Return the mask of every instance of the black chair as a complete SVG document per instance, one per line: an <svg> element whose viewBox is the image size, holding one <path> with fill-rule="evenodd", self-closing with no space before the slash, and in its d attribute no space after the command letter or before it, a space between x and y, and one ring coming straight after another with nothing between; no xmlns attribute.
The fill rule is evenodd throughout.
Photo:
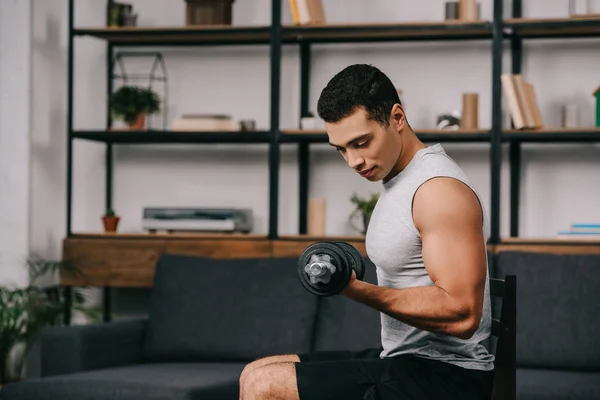
<svg viewBox="0 0 600 400"><path fill-rule="evenodd" d="M490 293L492 301L501 299L501 307L499 319L493 317L492 324L492 337L496 339L495 350L495 370L493 384L492 400L516 400L516 275L506 275L504 280L494 278L490 279Z"/></svg>

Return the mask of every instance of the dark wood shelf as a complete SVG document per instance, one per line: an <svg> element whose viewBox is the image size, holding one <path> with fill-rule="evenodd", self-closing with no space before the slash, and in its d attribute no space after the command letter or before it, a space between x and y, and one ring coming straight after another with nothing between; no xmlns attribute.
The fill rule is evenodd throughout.
<svg viewBox="0 0 600 400"><path fill-rule="evenodd" d="M524 38L558 38L581 37L600 37L600 15L585 17L561 18L533 19L528 18L506 19L504 22L504 30L507 35L518 36Z"/></svg>
<svg viewBox="0 0 600 400"><path fill-rule="evenodd" d="M600 239L595 239L575 238L571 239L553 238L533 238L507 237L502 239L499 244L492 246L490 250L496 253L503 252L528 252L550 254L600 254Z"/></svg>
<svg viewBox="0 0 600 400"><path fill-rule="evenodd" d="M359 24L334 24L301 26L291 25L282 25L282 42L286 44L304 42L324 43L357 42L367 42L437 40L472 40L492 38L492 24L488 21L465 22L461 21L420 21L418 22ZM86 36L104 40L114 45L126 46L173 45L215 45L270 44L270 26L245 26L215 25L211 26L141 27L113 27L79 28L74 29L73 34L77 36Z"/></svg>
<svg viewBox="0 0 600 400"><path fill-rule="evenodd" d="M425 142L490 142L490 134L488 130L465 130L451 131L429 130L415 130L415 132L420 139ZM328 137L325 131L321 130L282 130L281 141L285 143L295 142L328 143Z"/></svg>
<svg viewBox="0 0 600 400"><path fill-rule="evenodd" d="M581 142L600 142L600 128L593 127L579 128L549 128L551 127L535 130L507 130L503 131L503 141L536 142L546 142L550 143L563 142L568 142L572 143Z"/></svg>
<svg viewBox="0 0 600 400"><path fill-rule="evenodd" d="M173 27L110 27L88 28L75 28L73 34L77 36L87 36L105 40L113 45L128 46L183 45L215 45L268 44L270 39L270 28L266 26L243 26L215 25L194 27L183 26Z"/></svg>
<svg viewBox="0 0 600 400"><path fill-rule="evenodd" d="M143 231L137 232L103 232L75 232L68 238L73 239L85 239L118 240L125 240L129 239L142 240L213 240L266 240L268 235L264 234L241 233L215 233L189 232L181 232L167 233L161 232L151 233Z"/></svg>
<svg viewBox="0 0 600 400"><path fill-rule="evenodd" d="M488 21L467 22L463 21L426 21L365 24L366 23L350 24L334 24L299 26L283 26L283 39L288 42L301 41L305 42L320 43L365 42L399 41L476 40L492 38L492 24Z"/></svg>
<svg viewBox="0 0 600 400"><path fill-rule="evenodd" d="M117 130L113 131L91 130L89 131L73 131L73 137L75 138L100 142L120 144L159 144L198 143L269 143L269 131L227 131L205 132L159 131L151 130L143 131Z"/></svg>

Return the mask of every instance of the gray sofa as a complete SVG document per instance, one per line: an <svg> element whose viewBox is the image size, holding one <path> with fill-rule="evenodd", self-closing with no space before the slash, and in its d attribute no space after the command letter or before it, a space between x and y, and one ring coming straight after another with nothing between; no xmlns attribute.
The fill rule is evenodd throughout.
<svg viewBox="0 0 600 400"><path fill-rule="evenodd" d="M379 313L342 297L319 298L306 293L296 277L296 258L237 260L218 260L176 255L165 255L158 260L150 310L148 319L46 329L42 343L42 378L7 385L0 390L0 400L91 399L238 399L238 377L246 363L259 357L276 354L338 349L355 350L380 346ZM600 284L600 256L556 256L522 253L500 253L491 264L492 276L516 274L518 294L517 359L517 390L519 399L600 399L600 324L598 319ZM365 280L376 283L374 267L369 261Z"/></svg>
<svg viewBox="0 0 600 400"><path fill-rule="evenodd" d="M528 400L557 400L600 399L600 255L560 255L514 252L498 253L493 269L494 276L517 275L517 398Z"/></svg>

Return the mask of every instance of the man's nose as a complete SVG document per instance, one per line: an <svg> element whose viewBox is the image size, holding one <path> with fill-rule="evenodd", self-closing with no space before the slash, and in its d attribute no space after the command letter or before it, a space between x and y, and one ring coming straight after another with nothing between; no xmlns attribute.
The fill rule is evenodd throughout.
<svg viewBox="0 0 600 400"><path fill-rule="evenodd" d="M362 157L356 154L349 152L348 157L348 162L349 166L353 169L357 169L360 165L364 163L364 161Z"/></svg>

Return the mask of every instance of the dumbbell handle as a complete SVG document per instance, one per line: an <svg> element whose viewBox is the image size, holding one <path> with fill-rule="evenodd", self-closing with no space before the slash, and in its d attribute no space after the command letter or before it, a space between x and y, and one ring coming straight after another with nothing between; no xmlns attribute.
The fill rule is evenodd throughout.
<svg viewBox="0 0 600 400"><path fill-rule="evenodd" d="M304 270L310 278L310 280L314 283L320 282L325 283L329 283L332 274L338 269L330 262L330 257L326 256L318 256L314 255L311 259L311 262L305 265Z"/></svg>
<svg viewBox="0 0 600 400"><path fill-rule="evenodd" d="M308 275L318 277L327 274L330 270L331 268L335 268L331 263L325 262L320 261L318 262L309 263L305 269Z"/></svg>

